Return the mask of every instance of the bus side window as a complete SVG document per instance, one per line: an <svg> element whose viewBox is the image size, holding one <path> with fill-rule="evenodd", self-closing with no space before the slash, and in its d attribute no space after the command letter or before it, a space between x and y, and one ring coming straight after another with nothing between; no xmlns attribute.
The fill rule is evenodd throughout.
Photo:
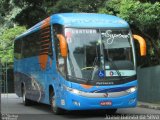
<svg viewBox="0 0 160 120"><path fill-rule="evenodd" d="M59 72L64 76L66 75L65 66L65 60L62 56L60 50L60 46L59 41L56 35L58 34L62 34L63 30L62 32L62 26L58 25L55 25L54 28L53 32L54 36L55 49L56 57L56 65Z"/></svg>
<svg viewBox="0 0 160 120"><path fill-rule="evenodd" d="M52 44L51 36L51 32L50 29L51 29L49 25L48 27L46 27L42 29L41 28L39 35L40 33L40 51L39 52L42 56L42 54L46 54L52 59L53 59Z"/></svg>

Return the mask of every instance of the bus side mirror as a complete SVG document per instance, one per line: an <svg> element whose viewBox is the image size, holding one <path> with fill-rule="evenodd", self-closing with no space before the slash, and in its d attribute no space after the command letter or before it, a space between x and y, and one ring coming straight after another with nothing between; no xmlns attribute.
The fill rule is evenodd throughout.
<svg viewBox="0 0 160 120"><path fill-rule="evenodd" d="M140 46L140 55L142 56L146 56L146 42L141 36L137 35L133 35L133 38L138 41L138 42Z"/></svg>
<svg viewBox="0 0 160 120"><path fill-rule="evenodd" d="M67 45L67 43L65 37L61 34L57 34L57 38L59 39L60 45L60 49L62 57L65 57L63 58L67 57L68 53L67 48L68 50Z"/></svg>

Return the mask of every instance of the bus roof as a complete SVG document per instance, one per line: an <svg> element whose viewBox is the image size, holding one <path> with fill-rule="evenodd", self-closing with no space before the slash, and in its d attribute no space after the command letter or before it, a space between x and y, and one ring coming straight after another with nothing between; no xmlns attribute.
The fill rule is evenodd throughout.
<svg viewBox="0 0 160 120"><path fill-rule="evenodd" d="M56 14L51 16L51 21L53 24L56 23L61 24L67 27L78 27L87 28L85 27L89 28L110 27L127 27L127 28L129 27L126 21L125 21L118 17L111 15L104 14L88 13L63 13L59 14Z"/></svg>
<svg viewBox="0 0 160 120"><path fill-rule="evenodd" d="M54 14L46 19L38 23L29 29L24 33L18 37L16 38L22 37L33 32L38 30L50 24L60 24L66 26L64 27L69 27L86 28L129 28L129 26L127 22L120 18L112 15L103 14L89 13L61 13L57 14Z"/></svg>

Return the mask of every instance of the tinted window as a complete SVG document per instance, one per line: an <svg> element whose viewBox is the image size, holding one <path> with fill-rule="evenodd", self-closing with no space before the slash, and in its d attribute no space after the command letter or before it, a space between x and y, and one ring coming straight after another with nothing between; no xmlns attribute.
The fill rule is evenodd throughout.
<svg viewBox="0 0 160 120"><path fill-rule="evenodd" d="M39 33L37 32L35 33L33 33L23 38L23 47L22 51L23 57L24 58L35 56L37 56L39 53L40 46L39 37Z"/></svg>
<svg viewBox="0 0 160 120"><path fill-rule="evenodd" d="M51 38L50 27L45 27L47 28L42 29L39 31L34 32L22 38L23 41L22 46L22 58L26 58L30 57L37 56L41 55L46 54L50 56L52 58L53 53L52 52L52 45ZM19 46L18 44L17 46Z"/></svg>
<svg viewBox="0 0 160 120"><path fill-rule="evenodd" d="M47 27L43 29L40 31L40 39L39 37L40 41L40 46L39 53L40 55L44 54L48 54L52 59L53 52L52 54L52 45L51 38L50 27Z"/></svg>

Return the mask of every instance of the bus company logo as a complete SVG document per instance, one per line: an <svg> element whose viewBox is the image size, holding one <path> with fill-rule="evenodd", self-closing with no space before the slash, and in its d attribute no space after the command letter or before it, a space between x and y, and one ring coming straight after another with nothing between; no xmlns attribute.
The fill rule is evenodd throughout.
<svg viewBox="0 0 160 120"><path fill-rule="evenodd" d="M117 38L121 39L119 38L124 38L125 39L129 38L130 34L126 34L124 35L120 33L121 34L116 34L112 33L112 30L108 30L104 33L102 33L103 37L108 38L106 40L107 44L112 44L115 39Z"/></svg>
<svg viewBox="0 0 160 120"><path fill-rule="evenodd" d="M108 93L104 93L104 97L108 97Z"/></svg>

